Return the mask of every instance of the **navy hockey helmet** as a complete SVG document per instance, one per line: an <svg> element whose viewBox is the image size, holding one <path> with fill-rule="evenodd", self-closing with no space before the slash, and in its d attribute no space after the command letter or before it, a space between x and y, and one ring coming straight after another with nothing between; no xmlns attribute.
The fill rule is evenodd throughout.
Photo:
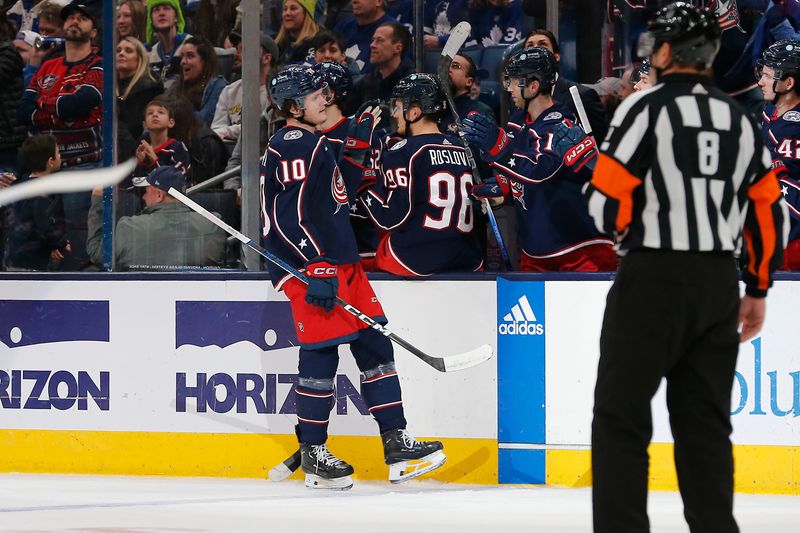
<svg viewBox="0 0 800 533"><path fill-rule="evenodd" d="M340 99L346 97L353 87L352 77L349 71L344 67L338 63L331 61L325 61L315 64L312 68L321 75L324 82L335 92L335 96Z"/></svg>
<svg viewBox="0 0 800 533"><path fill-rule="evenodd" d="M683 65L702 64L707 68L711 66L720 46L721 29L715 15L706 8L699 8L685 2L674 2L656 12L648 24L648 30L640 36L636 53L641 57L648 57L664 43L670 44L674 62Z"/></svg>
<svg viewBox="0 0 800 533"><path fill-rule="evenodd" d="M757 78L760 78L761 71L765 66L774 69L774 78L781 80L785 79L789 76L797 77L800 73L800 41L792 40L782 40L774 43L765 50L761 58L757 60ZM800 82L800 78L796 81Z"/></svg>
<svg viewBox="0 0 800 533"><path fill-rule="evenodd" d="M446 100L441 88L436 78L430 74L420 73L417 73L408 75L401 79L393 89L391 95L391 101L393 102L398 99L402 101L404 112L408 111L412 104L418 105L421 109L423 115L436 115L441 113L446 110Z"/></svg>
<svg viewBox="0 0 800 533"><path fill-rule="evenodd" d="M548 49L541 47L532 47L520 51L510 57L504 69L504 77L509 78L518 78L521 87L527 86L530 81L537 80L540 84L540 92L551 93L557 79L558 67L554 54Z"/></svg>
<svg viewBox="0 0 800 533"><path fill-rule="evenodd" d="M273 102L279 107L283 109L286 103L295 103L302 111L304 108L303 99L305 96L325 87L325 83L321 75L312 68L307 66L297 65L290 65L275 75L270 82L270 92Z"/></svg>

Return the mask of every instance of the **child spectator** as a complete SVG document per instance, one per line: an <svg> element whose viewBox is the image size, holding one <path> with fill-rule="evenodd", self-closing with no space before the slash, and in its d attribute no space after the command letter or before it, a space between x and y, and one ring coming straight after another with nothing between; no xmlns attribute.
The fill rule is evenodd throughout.
<svg viewBox="0 0 800 533"><path fill-rule="evenodd" d="M47 195L22 200L13 204L9 229L6 265L9 270L55 270L53 263L58 263L71 252L71 245L67 238L63 208L60 197L56 195ZM20 151L23 167L30 173L15 182L20 184L58 171L62 165L55 136L45 134L31 136L25 140Z"/></svg>
<svg viewBox="0 0 800 533"><path fill-rule="evenodd" d="M171 130L171 136L183 142L189 150L189 156L191 167L187 172L187 186L193 186L224 171L228 157L228 153L221 139L206 125L198 120L192 106L185 98L170 98L169 103L175 121L174 126Z"/></svg>
<svg viewBox="0 0 800 533"><path fill-rule="evenodd" d="M156 167L163 166L171 166L185 174L190 170L190 158L186 145L180 140L170 137L169 132L176 124L172 107L172 102L164 98L160 97L150 102L145 109L144 127L147 131L136 150L137 166L133 173L135 177L145 176Z"/></svg>
<svg viewBox="0 0 800 533"><path fill-rule="evenodd" d="M217 74L217 58L213 47L210 42L203 38L193 36L185 40L182 47L181 68L179 81L173 92L178 97L188 100L192 105L199 120L209 127L212 123L220 93L227 83L223 77Z"/></svg>

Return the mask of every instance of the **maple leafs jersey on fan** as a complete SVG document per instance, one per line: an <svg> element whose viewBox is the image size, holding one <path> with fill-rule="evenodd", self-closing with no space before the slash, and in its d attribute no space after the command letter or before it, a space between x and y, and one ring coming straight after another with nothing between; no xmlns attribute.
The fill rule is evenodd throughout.
<svg viewBox="0 0 800 533"><path fill-rule="evenodd" d="M800 238L800 105L786 112L780 117L775 116L775 104L767 104L762 114L762 135L764 143L771 152L773 163L773 167L777 172L783 196L792 218L790 227L789 242Z"/></svg>
<svg viewBox="0 0 800 533"><path fill-rule="evenodd" d="M263 239L265 247L295 268L302 269L306 262L318 256L323 256L339 264L352 264L360 261L349 217L349 203L344 180L329 141L324 135L294 127L286 126L274 134L262 160L261 179L261 213L264 230ZM271 279L277 290L291 276L278 268L270 268Z"/></svg>
<svg viewBox="0 0 800 533"><path fill-rule="evenodd" d="M482 254L474 231L473 208L469 193L473 185L473 177L464 149L456 139L438 133L411 136L393 143L383 152L378 183L361 195L361 201L378 227L391 232L382 241L378 256L385 251L410 272L420 275L449 271L474 271L482 268Z"/></svg>
<svg viewBox="0 0 800 533"><path fill-rule="evenodd" d="M612 244L612 240L598 232L590 216L581 192L585 175L576 175L564 167L562 157L551 149L555 126L566 119L574 123L575 118L566 106L557 102L530 123L518 115L514 115L522 125L512 122L508 122L509 145L511 154L491 164L502 177L508 178L517 214L522 250L530 256L541 257L574 250L585 246L597 244Z"/></svg>

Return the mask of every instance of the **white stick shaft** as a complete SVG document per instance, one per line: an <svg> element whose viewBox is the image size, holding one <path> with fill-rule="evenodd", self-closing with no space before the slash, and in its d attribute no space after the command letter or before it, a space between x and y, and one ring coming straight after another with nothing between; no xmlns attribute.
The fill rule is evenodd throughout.
<svg viewBox="0 0 800 533"><path fill-rule="evenodd" d="M39 177L18 185L14 185L0 190L0 206L10 204L24 199L51 194L57 194L73 192L88 191L99 187L103 188L117 184L133 172L136 165L135 158L115 166L82 170L73 170L61 171L47 176Z"/></svg>
<svg viewBox="0 0 800 533"><path fill-rule="evenodd" d="M251 240L243 234L229 225L212 213L207 210L199 204L195 202L185 195L173 188L170 188L168 193L186 205L191 207L196 212L245 244L251 243Z"/></svg>
<svg viewBox="0 0 800 533"><path fill-rule="evenodd" d="M578 117L585 132L588 135L592 133L592 128L585 110L582 100L581 100L577 86L571 86L569 90L576 108L578 115Z"/></svg>

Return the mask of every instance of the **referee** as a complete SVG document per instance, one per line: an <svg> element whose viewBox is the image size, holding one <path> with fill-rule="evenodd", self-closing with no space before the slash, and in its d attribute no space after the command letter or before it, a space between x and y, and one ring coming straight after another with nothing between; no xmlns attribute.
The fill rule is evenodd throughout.
<svg viewBox="0 0 800 533"><path fill-rule="evenodd" d="M615 112L591 181L585 189L589 210L600 230L617 236L621 265L608 297L602 329L592 431L593 501L594 532L599 533L647 532L648 446L652 435L651 400L664 377L667 382L667 402L675 445L674 454L685 517L692 532L739 532L733 514L733 469L730 412L732 386L739 343L758 334L765 318L765 299L774 269L780 264L788 226L779 186L758 129L744 109L714 86L707 72L719 48L720 29L713 14L679 1L657 11L640 43L639 56L648 56L659 80L653 88L628 97ZM743 237L745 252L743 278L747 294L740 299L735 259Z"/></svg>

